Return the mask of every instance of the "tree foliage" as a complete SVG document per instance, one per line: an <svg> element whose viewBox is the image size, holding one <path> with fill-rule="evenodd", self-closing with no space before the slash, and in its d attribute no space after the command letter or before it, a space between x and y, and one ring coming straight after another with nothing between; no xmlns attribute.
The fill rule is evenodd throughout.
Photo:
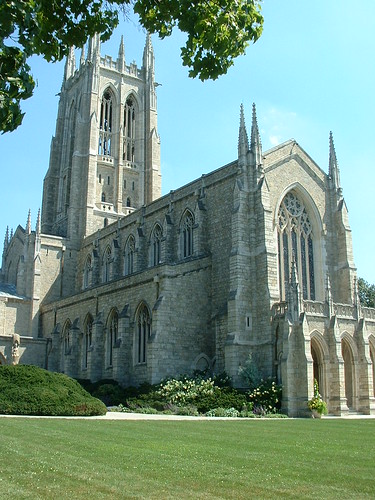
<svg viewBox="0 0 375 500"><path fill-rule="evenodd" d="M364 278L359 278L358 281L358 290L360 302L362 306L369 307L375 307L375 286L374 284L370 284L363 279Z"/></svg>
<svg viewBox="0 0 375 500"><path fill-rule="evenodd" d="M141 26L151 33L156 33L162 38L169 36L175 27L186 33L187 37L186 45L181 50L182 63L190 68L189 76L202 79L215 79L222 74L226 73L236 57L244 53L248 44L257 40L261 36L263 20L260 10L260 0L87 0L3 0L0 4L0 129L2 133L16 129L22 123L21 101L32 96L35 85L27 60L31 55L41 55L48 61L58 61L68 54L70 46L82 47L89 37L97 33L101 33L101 41L107 40L119 21L119 12L127 13L131 8L138 14Z"/></svg>

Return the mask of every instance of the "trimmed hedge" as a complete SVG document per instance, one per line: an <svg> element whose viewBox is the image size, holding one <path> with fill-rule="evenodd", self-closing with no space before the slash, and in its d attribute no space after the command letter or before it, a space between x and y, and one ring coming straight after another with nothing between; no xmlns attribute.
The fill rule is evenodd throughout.
<svg viewBox="0 0 375 500"><path fill-rule="evenodd" d="M35 366L23 365L1 365L0 370L0 414L52 416L85 416L104 415L107 410L103 403L89 394L77 381L63 374L50 372Z"/></svg>

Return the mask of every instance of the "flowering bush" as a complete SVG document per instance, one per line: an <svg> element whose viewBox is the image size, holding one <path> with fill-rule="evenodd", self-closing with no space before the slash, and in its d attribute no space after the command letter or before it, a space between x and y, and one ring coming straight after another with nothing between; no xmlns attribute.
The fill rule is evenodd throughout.
<svg viewBox="0 0 375 500"><path fill-rule="evenodd" d="M308 408L312 411L316 411L319 415L326 415L327 413L327 404L323 401L322 397L319 392L319 390L318 383L316 379L314 379L314 394L313 398L308 401L307 404Z"/></svg>
<svg viewBox="0 0 375 500"><path fill-rule="evenodd" d="M274 380L269 378L261 381L260 385L248 393L249 402L253 403L254 413L264 414L271 413L276 413L280 409L281 401L282 389L281 385L276 384Z"/></svg>
<svg viewBox="0 0 375 500"><path fill-rule="evenodd" d="M207 379L183 377L181 380L173 379L168 380L160 384L156 394L164 400L169 403L180 405L185 405L190 404L202 397L214 395L214 381L210 378Z"/></svg>

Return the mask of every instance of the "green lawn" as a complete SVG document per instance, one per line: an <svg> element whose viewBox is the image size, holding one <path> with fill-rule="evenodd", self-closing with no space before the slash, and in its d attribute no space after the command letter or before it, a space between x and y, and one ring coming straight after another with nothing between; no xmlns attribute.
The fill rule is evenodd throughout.
<svg viewBox="0 0 375 500"><path fill-rule="evenodd" d="M375 420L287 420L185 421L124 421L0 418L0 498L33 499L98 499L145 498L149 499L280 498L348 499L375 498Z"/></svg>

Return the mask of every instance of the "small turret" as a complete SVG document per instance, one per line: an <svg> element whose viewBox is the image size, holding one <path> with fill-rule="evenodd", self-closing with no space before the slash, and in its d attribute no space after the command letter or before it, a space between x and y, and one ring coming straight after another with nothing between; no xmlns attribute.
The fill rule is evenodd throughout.
<svg viewBox="0 0 375 500"><path fill-rule="evenodd" d="M331 183L332 187L336 192L340 199L342 197L342 190L340 180L340 174L334 145L333 136L332 132L330 132L329 139L329 176Z"/></svg>
<svg viewBox="0 0 375 500"><path fill-rule="evenodd" d="M249 144L247 132L245 123L244 112L244 108L242 103L240 109L240 124L239 128L238 151L238 155L239 167L242 168L246 165L246 160L247 154L249 150Z"/></svg>
<svg viewBox="0 0 375 500"><path fill-rule="evenodd" d="M117 67L119 72L123 73L125 69L125 54L124 45L123 36L121 36L121 40L119 48L117 63Z"/></svg>

